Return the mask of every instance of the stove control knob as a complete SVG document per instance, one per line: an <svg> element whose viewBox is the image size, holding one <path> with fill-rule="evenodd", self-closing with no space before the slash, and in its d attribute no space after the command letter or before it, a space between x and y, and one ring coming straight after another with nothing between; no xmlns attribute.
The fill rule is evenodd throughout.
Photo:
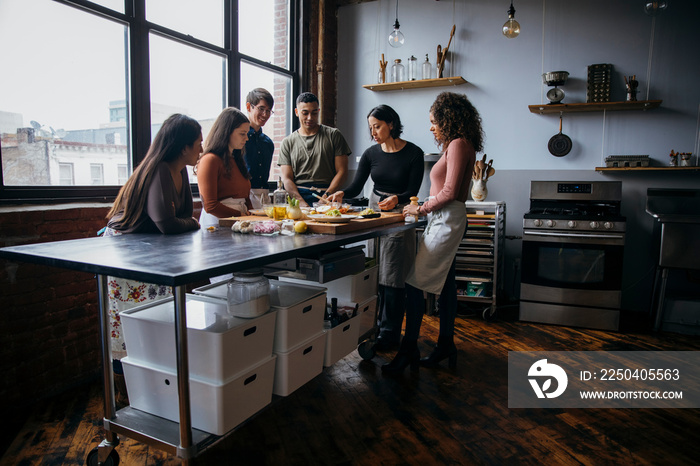
<svg viewBox="0 0 700 466"><path fill-rule="evenodd" d="M608 230L612 229L614 225L612 222L604 222L603 227Z"/></svg>
<svg viewBox="0 0 700 466"><path fill-rule="evenodd" d="M569 221L567 225L568 225L569 228L574 228L578 225L577 224L575 221L571 220L572 221Z"/></svg>
<svg viewBox="0 0 700 466"><path fill-rule="evenodd" d="M550 219L551 220L547 220L546 225L548 227L553 227L557 224L556 223L555 221Z"/></svg>
<svg viewBox="0 0 700 466"><path fill-rule="evenodd" d="M535 219L533 222L534 226L539 227L542 225L542 221L539 219Z"/></svg>
<svg viewBox="0 0 700 466"><path fill-rule="evenodd" d="M598 229L599 227L600 226L598 221L591 221L590 223L590 227L593 229Z"/></svg>

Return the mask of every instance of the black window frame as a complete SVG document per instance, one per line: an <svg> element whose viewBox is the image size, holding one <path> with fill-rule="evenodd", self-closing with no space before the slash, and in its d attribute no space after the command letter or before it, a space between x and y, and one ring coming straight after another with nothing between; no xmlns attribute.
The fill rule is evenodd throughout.
<svg viewBox="0 0 700 466"><path fill-rule="evenodd" d="M301 1L290 0L289 70L238 52L238 0L224 0L224 46L220 47L146 20L145 0L125 0L125 14L85 0L52 0L62 4L121 23L128 27L127 53L129 78L127 86L127 111L130 122L130 131L127 142L131 158L128 162L130 168L136 166L145 155L151 142L149 38L150 32L167 38L226 58L228 65L226 86L227 106L240 107L240 66L243 61L289 77L292 83L291 103L300 91L302 72L302 62L301 58L303 29L299 26L303 23ZM5 186L2 168L0 171L0 204L78 202L92 201L107 202L113 201L121 187L113 185L97 186ZM192 187L194 195L198 195L198 188L195 182ZM293 120L293 109L289 108L287 117ZM0 168L2 167L2 149L0 145Z"/></svg>

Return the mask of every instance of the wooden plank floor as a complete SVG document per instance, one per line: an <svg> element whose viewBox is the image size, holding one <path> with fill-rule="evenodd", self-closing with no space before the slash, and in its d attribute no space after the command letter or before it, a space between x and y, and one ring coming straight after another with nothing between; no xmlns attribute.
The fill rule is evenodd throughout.
<svg viewBox="0 0 700 466"><path fill-rule="evenodd" d="M407 370L401 377L383 377L379 366L393 355L379 355L371 361L364 361L354 352L286 398L278 399L231 435L199 455L193 463L207 465L315 465L554 464L594 465L609 464L666 465L700 464L697 446L700 442L700 409L508 409L507 404L507 353L513 350L700 350L700 339L676 334L627 331L619 333L524 323L503 315L494 322L485 322L479 317L459 317L457 327L458 363L455 371L446 368ZM37 404L25 418L14 421L16 436L6 439L9 446L0 460L0 465L82 465L87 453L101 441L101 388L97 381ZM124 439L117 449L123 465L179 465L181 460L129 439ZM427 354L429 342L436 338L437 318L425 316L420 349Z"/></svg>

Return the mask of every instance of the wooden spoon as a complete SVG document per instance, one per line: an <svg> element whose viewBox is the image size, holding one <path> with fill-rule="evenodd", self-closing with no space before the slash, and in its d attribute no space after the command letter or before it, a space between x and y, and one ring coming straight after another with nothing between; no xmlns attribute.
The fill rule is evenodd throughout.
<svg viewBox="0 0 700 466"><path fill-rule="evenodd" d="M484 170L487 178L489 176L488 173L491 169L492 167L493 159L490 159Z"/></svg>

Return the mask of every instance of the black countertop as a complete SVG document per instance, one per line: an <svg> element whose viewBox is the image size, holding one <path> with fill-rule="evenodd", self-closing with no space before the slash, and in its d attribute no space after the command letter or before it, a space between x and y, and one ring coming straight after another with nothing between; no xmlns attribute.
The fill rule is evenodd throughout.
<svg viewBox="0 0 700 466"><path fill-rule="evenodd" d="M172 286L178 286L214 276L246 269L301 256L313 255L345 245L425 225L423 221L416 223L396 223L366 230L337 235L308 234L289 236L278 235L270 237L236 233L227 228L220 228L215 231L201 230L175 235L145 234L132 234L110 237L100 237L5 247L0 249L0 256L7 259L33 263Z"/></svg>

